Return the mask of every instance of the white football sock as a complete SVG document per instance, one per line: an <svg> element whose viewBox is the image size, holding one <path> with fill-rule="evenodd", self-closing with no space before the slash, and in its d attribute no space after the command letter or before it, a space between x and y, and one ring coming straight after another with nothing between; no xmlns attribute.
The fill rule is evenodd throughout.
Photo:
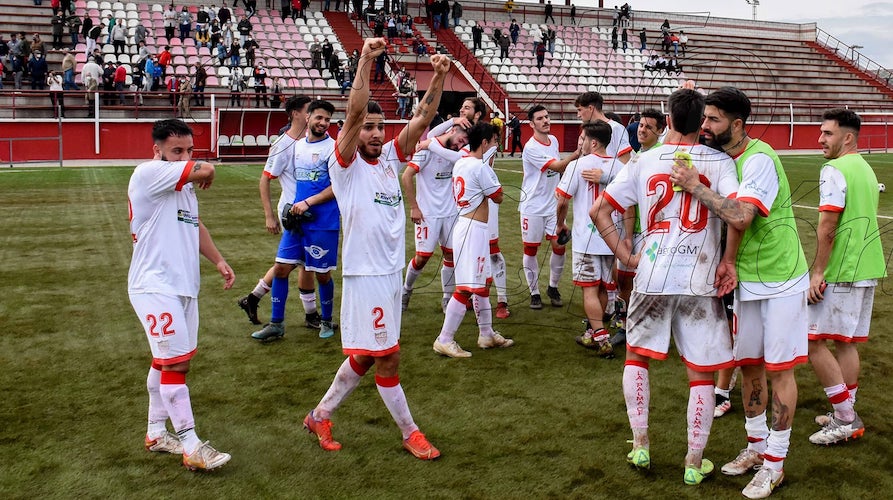
<svg viewBox="0 0 893 500"><path fill-rule="evenodd" d="M748 448L761 454L765 453L767 445L766 441L770 433L767 423L767 419L766 410L755 417L746 417L745 422L745 429L747 436Z"/></svg>
<svg viewBox="0 0 893 500"><path fill-rule="evenodd" d="M493 277L493 282L497 292L497 302L507 302L507 288L506 265L505 258L501 252L498 252L490 255L491 261L491 266Z"/></svg>
<svg viewBox="0 0 893 500"><path fill-rule="evenodd" d="M455 290L455 269L453 264L451 261L448 266L445 260L441 269L441 279L443 294L444 297L448 297L452 295Z"/></svg>
<svg viewBox="0 0 893 500"><path fill-rule="evenodd" d="M776 471L779 471L783 469L784 460L787 455L790 443L791 428L784 430L771 430L767 442L767 448L764 454L764 458L763 467Z"/></svg>
<svg viewBox="0 0 893 500"><path fill-rule="evenodd" d="M320 420L325 419L329 419L331 415L352 392L358 385L367 369L356 363L352 356L348 356L344 361L337 371L332 383L326 393L320 401L313 413L313 417Z"/></svg>
<svg viewBox="0 0 893 500"><path fill-rule="evenodd" d="M404 287L405 290L412 290L415 282L421 273L421 270L416 269L415 264L414 258L409 261L407 265L405 276Z"/></svg>
<svg viewBox="0 0 893 500"><path fill-rule="evenodd" d="M194 430L195 424L188 387L185 383L185 373L164 371L161 375L160 396L170 418L173 426L179 437L184 449L184 453L189 454L193 453L201 443Z"/></svg>
<svg viewBox="0 0 893 500"><path fill-rule="evenodd" d="M538 284L539 265L536 256L532 256L524 254L522 258L522 263L524 270L525 277L527 281L529 289L531 295L539 295Z"/></svg>
<svg viewBox="0 0 893 500"><path fill-rule="evenodd" d="M258 298L260 298L269 293L271 289L271 285L269 285L261 278L258 283L254 289L251 293Z"/></svg>
<svg viewBox="0 0 893 500"><path fill-rule="evenodd" d="M489 337L493 335L494 331L492 327L492 307L488 296L484 297L475 294L472 297L474 310L475 310L480 335Z"/></svg>
<svg viewBox="0 0 893 500"><path fill-rule="evenodd" d="M437 340L443 344L447 344L453 341L456 332L461 324L467 309L466 304L457 300L454 295L448 302L442 328Z"/></svg>
<svg viewBox="0 0 893 500"><path fill-rule="evenodd" d="M647 432L648 424L650 397L650 390L649 375L647 364L631 361L626 361L622 377L623 390L630 426L636 436Z"/></svg>
<svg viewBox="0 0 893 500"><path fill-rule="evenodd" d="M565 265L566 255L562 254L560 255L553 252L552 251L550 259L550 287L557 288L559 284Z"/></svg>
<svg viewBox="0 0 893 500"><path fill-rule="evenodd" d="M690 458L695 455L698 459L702 455L708 440L714 417L715 402L713 381L705 381L709 383L694 382L695 386L690 383L690 392L687 411L688 431L688 450Z"/></svg>
<svg viewBox="0 0 893 500"><path fill-rule="evenodd" d="M402 386L400 385L398 376L388 377L381 377L376 375L376 385L381 397L396 423L400 429L404 440L408 438L418 428L414 422L410 412Z"/></svg>
<svg viewBox="0 0 893 500"><path fill-rule="evenodd" d="M305 314L312 314L317 312L316 296L315 289L305 290L299 288L300 294L300 298L302 302Z"/></svg>
<svg viewBox="0 0 893 500"><path fill-rule="evenodd" d="M147 381L147 387L149 395L148 418L147 437L153 439L162 435L167 431L166 424L168 417L168 413L164 406L160 393L160 387L161 371L153 365L148 372Z"/></svg>

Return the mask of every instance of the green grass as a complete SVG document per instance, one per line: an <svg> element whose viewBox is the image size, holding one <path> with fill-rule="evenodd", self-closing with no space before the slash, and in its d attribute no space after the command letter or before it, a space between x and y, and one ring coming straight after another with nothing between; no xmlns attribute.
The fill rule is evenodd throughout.
<svg viewBox="0 0 893 500"><path fill-rule="evenodd" d="M0 322L5 330L0 340L0 498L154 498L159 497L256 498L523 498L698 497L738 498L748 478L717 477L694 489L683 485L681 463L686 449L685 418L687 387L683 366L676 357L652 364L652 472L633 472L624 461L630 435L621 390L622 359L603 360L573 344L581 319L580 293L571 286L569 261L561 287L568 307L530 311L520 266L520 238L516 208L520 185L519 162L502 161L497 165L507 196L501 211L501 246L507 257L513 316L496 327L517 342L511 350L475 352L470 360L437 358L430 346L441 326L439 276L434 260L425 270L404 320L401 376L415 419L444 456L435 463L422 463L401 450L400 437L369 376L336 414L334 433L345 447L337 453L324 453L300 427L301 420L323 395L343 357L338 339L323 341L303 327L300 302L294 294L288 306L287 337L272 345L259 345L247 337L253 329L234 300L251 289L271 263L279 239L265 233L257 193L258 165L222 165L212 190L199 193L202 217L238 276L235 290L224 291L213 268L204 261L200 343L189 381L200 436L234 456L229 464L213 474L192 474L178 465L178 457L149 454L142 449L146 415L145 379L150 357L143 333L126 296L126 277L130 255L125 188L132 168L55 168L0 171L0 263ZM865 439L828 449L807 443L814 415L826 411L826 399L809 365L797 368L800 396L784 486L774 495L780 498L865 498L893 491L893 427L886 411L893 407L888 375L893 369L892 328L884 321L893 306L885 285L877 290L872 340L864 346L859 411L867 426ZM739 394L733 395L734 412L715 422L706 455L719 465L733 458L745 443ZM815 207L818 157L784 157L797 205ZM803 244L811 261L817 211L797 207ZM469 314L456 339L472 348L476 330ZM893 157L871 154L870 160L884 183ZM893 217L893 194L881 195L881 214ZM881 219L886 251L893 249L889 219ZM269 299L263 299L262 316L269 316Z"/></svg>

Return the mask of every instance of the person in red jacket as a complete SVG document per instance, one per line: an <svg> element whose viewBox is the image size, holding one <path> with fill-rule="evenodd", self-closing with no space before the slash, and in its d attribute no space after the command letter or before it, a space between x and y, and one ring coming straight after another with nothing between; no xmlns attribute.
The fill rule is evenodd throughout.
<svg viewBox="0 0 893 500"><path fill-rule="evenodd" d="M123 64L117 66L115 70L114 77L114 85L115 89L119 96L119 103L124 106L125 103L125 98L124 89L126 81L127 75L127 71Z"/></svg>
<svg viewBox="0 0 893 500"><path fill-rule="evenodd" d="M162 79L166 77L167 71L167 67L171 64L172 56L170 52L170 46L167 44L158 56L158 63L162 69Z"/></svg>

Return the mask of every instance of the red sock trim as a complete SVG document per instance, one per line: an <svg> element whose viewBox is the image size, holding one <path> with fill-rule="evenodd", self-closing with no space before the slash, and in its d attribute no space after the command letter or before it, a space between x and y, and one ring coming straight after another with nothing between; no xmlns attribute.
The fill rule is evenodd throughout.
<svg viewBox="0 0 893 500"><path fill-rule="evenodd" d="M162 365L157 362L153 360L151 364L151 368L160 371L162 371Z"/></svg>
<svg viewBox="0 0 893 500"><path fill-rule="evenodd" d="M452 296L455 299L464 305L468 306L469 302L470 296L467 296L458 291L455 291Z"/></svg>
<svg viewBox="0 0 893 500"><path fill-rule="evenodd" d="M783 461L786 457L780 457L772 456L768 454L764 454L763 457L766 461L775 462L779 462Z"/></svg>
<svg viewBox="0 0 893 500"><path fill-rule="evenodd" d="M443 266L446 267L453 268L454 266L454 261L450 260L451 261L444 260L443 262Z"/></svg>
<svg viewBox="0 0 893 500"><path fill-rule="evenodd" d="M399 375L395 375L391 377L385 377L375 374L375 380L376 384L382 387L394 387L400 384Z"/></svg>
<svg viewBox="0 0 893 500"><path fill-rule="evenodd" d="M849 399L850 395L848 390L844 390L844 391L829 397L829 401L833 404L841 403Z"/></svg>
<svg viewBox="0 0 893 500"><path fill-rule="evenodd" d="M500 251L498 243L498 240L491 240L489 244L490 252L491 255L499 253Z"/></svg>
<svg viewBox="0 0 893 500"><path fill-rule="evenodd" d="M539 244L533 245L529 244L525 244L524 247L524 254L528 256L536 256L537 254Z"/></svg>
<svg viewBox="0 0 893 500"><path fill-rule="evenodd" d="M765 440L765 438L761 438L757 437L747 436L747 441L750 443L756 443L761 442Z"/></svg>
<svg viewBox="0 0 893 500"><path fill-rule="evenodd" d="M859 385L857 384L848 385L850 384L846 385L847 389L851 391L854 390L858 389Z"/></svg>
<svg viewBox="0 0 893 500"><path fill-rule="evenodd" d="M714 382L711 380L696 380L694 381L690 381L689 384L690 387L703 386L713 386Z"/></svg>
<svg viewBox="0 0 893 500"><path fill-rule="evenodd" d="M420 271L420 269L416 261L415 257L412 258L410 262L413 269L413 270L418 271Z"/></svg>
<svg viewBox="0 0 893 500"><path fill-rule="evenodd" d="M160 383L162 384L177 385L181 384L185 384L186 380L186 373L182 372L168 371L161 371Z"/></svg>
<svg viewBox="0 0 893 500"><path fill-rule="evenodd" d="M615 282L610 282L605 284L605 289L608 291L613 291L617 290L617 286Z"/></svg>
<svg viewBox="0 0 893 500"><path fill-rule="evenodd" d="M553 248L553 253L557 255L561 256L565 255L566 251L566 249L565 247L561 247L557 249Z"/></svg>
<svg viewBox="0 0 893 500"><path fill-rule="evenodd" d="M635 366L643 368L647 370L649 367L649 365L647 361L626 360L625 363L626 366Z"/></svg>
<svg viewBox="0 0 893 500"><path fill-rule="evenodd" d="M368 371L368 367L365 367L358 363L353 356L349 356L349 362L350 366L357 375L362 377Z"/></svg>

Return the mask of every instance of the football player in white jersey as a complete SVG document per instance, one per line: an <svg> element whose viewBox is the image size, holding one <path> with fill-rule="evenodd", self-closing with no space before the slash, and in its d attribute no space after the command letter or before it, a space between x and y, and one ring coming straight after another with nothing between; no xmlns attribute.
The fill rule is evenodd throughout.
<svg viewBox="0 0 893 500"><path fill-rule="evenodd" d="M488 199L500 204L503 199L502 188L493 170L483 162L486 155L488 162L495 156L498 139L498 130L489 123L479 122L468 132L470 153L454 164L452 181L455 204L459 216L452 235L452 246L455 250L456 290L447 306L441 332L433 345L434 351L445 356L464 358L471 357L471 353L462 349L454 339L455 335L465 315L469 301L473 300L479 328L478 346L484 349L495 347L510 347L515 343L510 339L506 339L492 328L492 316L489 298L489 286L492 281L489 256Z"/></svg>
<svg viewBox="0 0 893 500"><path fill-rule="evenodd" d="M133 255L128 277L128 292L131 303L144 328L152 353L152 361L147 380L149 396L148 425L144 446L150 451L183 454L183 465L192 470L208 470L218 468L230 460L230 454L220 452L198 438L186 378L192 357L196 354L199 316L197 303L200 281L199 255L203 255L214 264L224 280L224 289L230 289L235 279L234 273L214 244L211 236L199 217L195 188L206 189L211 186L215 173L214 165L190 161L193 149L192 131L182 120L162 120L155 123L152 133L155 158L136 167L128 185L128 204L133 245ZM169 418L177 435L170 433L165 426Z"/></svg>
<svg viewBox="0 0 893 500"><path fill-rule="evenodd" d="M399 379L402 272L405 262L405 214L399 178L401 167L436 113L450 61L445 55L431 55L434 76L413 117L395 139L384 142L384 119L380 106L369 98L370 70L374 60L386 50L386 40L382 38L365 39L356 75L348 101L344 128L339 136L329 170L343 225L341 327L343 352L348 356L338 370L329 389L316 407L304 418L304 426L317 437L322 448L331 452L342 447L332 436L331 415L357 386L366 372L375 365L375 380L380 395L402 433L404 448L421 460L437 459L441 453L430 444L413 420Z"/></svg>
<svg viewBox="0 0 893 500"><path fill-rule="evenodd" d="M419 183L419 190L423 197L431 201L423 201L423 205L431 204L439 207L430 214L421 206L416 208L415 188L412 184L412 178L419 170L412 165L420 166L414 159L431 162L440 167L428 170L428 179L435 171L440 175L440 179L451 179L452 167L459 158L466 153L467 134L461 134L454 138L452 132L457 126L464 131L468 129L479 120L485 111L485 105L482 100L476 97L468 97L463 101L457 117L445 121L430 130L425 140L418 145L418 151L402 175L404 193L411 207L411 219L415 225L416 237L416 254L407 265L402 300L402 306L404 311L408 308L415 282L427 263L439 238L444 235L440 242L443 255L443 265L441 269L441 281L443 294L442 307L444 311L455 287L453 257L450 245L450 236L456 215L452 196L451 185L443 186L439 189L427 189L441 183L435 181L429 182L423 175ZM441 219L438 213L448 213L451 220ZM441 142L437 142L433 148L429 146L439 136ZM426 219L430 216L438 217L429 224ZM429 156L432 151L440 158L436 160ZM435 149L447 143L448 138L450 147Z"/></svg>
<svg viewBox="0 0 893 500"><path fill-rule="evenodd" d="M733 196L739 188L734 163L726 154L698 144L701 117L704 111L704 97L695 90L681 89L669 96L668 105L673 129L665 144L635 157L620 172L591 209L590 215L616 258L637 269L628 315L627 334L627 354L622 381L628 416L633 435L633 448L626 459L636 467L650 468L648 425L650 397L648 359L666 359L671 337L687 369L690 389L688 408L688 450L684 463L683 479L685 484L696 485L714 471L713 463L703 457L713 419L714 399L713 379L715 370L733 365L732 349L720 296L736 286L734 259L737 245L729 244L724 255L720 251L721 220L688 193L674 190L671 180L675 155L686 153L699 168L705 185L725 197ZM612 214L614 210L623 211L638 203L641 223L646 235L644 251L634 255L629 241L620 239Z"/></svg>
<svg viewBox="0 0 893 500"><path fill-rule="evenodd" d="M582 346L597 350L599 355L607 357L614 355L608 331L603 323L603 316L608 300L607 285L613 282L614 255L604 242L588 216L589 210L604 188L617 174L622 165L606 153L606 146L611 143L612 127L604 121L596 120L583 125L581 135L581 151L584 155L569 164L556 190L557 203L557 232L569 231L566 220L570 203L573 198L573 229L572 236L573 258L573 283L582 288L583 306L587 319L587 330L575 340ZM587 177L596 180L590 181L583 178L583 172L587 172Z"/></svg>
<svg viewBox="0 0 893 500"><path fill-rule="evenodd" d="M269 234L280 234L280 218L284 204L294 202L297 181L294 175L293 154L294 145L306 136L308 118L307 107L312 98L302 95L295 95L285 101L285 112L289 119L289 129L270 147L270 152L259 182L259 188L265 219L265 227ZM307 272L300 266L298 282L301 298L305 311L305 323L309 328L320 329L320 316L317 310L313 278L313 274ZM245 311L251 323L262 324L257 315L258 305L261 298L270 292L274 275L275 264L257 284L253 291L238 300L237 304ZM281 193L274 212L271 200L270 184L274 178L280 183Z"/></svg>
<svg viewBox="0 0 893 500"><path fill-rule="evenodd" d="M334 283L331 279L331 271L336 268L338 251L339 211L334 197L328 172L328 163L334 149L334 140L327 133L335 107L327 101L316 100L307 105L308 121L308 134L294 142L290 148L280 150L291 162L292 176L296 179L295 194L292 200L291 212L298 215L309 214L297 228L283 232L277 253L271 290L271 321L262 329L251 334L252 338L266 343L284 337L285 306L288 296L288 276L295 267L315 275L320 289L320 315L319 337L325 339L334 336L333 313ZM315 295L312 288L306 289L301 287L302 300L309 294L309 301L315 306ZM290 136L279 141L291 141Z"/></svg>
<svg viewBox="0 0 893 500"><path fill-rule="evenodd" d="M568 157L561 160L557 138L550 134L550 121L547 109L541 105L536 105L528 111L528 118L534 134L526 144L522 153L523 178L521 199L519 205L521 231L524 250L522 262L531 297L530 302L530 309L543 309L539 289L539 264L536 256L543 237L551 243L550 276L547 294L555 308L563 305L558 287L565 261L565 248L557 243L556 222L557 201L554 194L561 174L570 162L577 159L581 153L578 148Z"/></svg>

